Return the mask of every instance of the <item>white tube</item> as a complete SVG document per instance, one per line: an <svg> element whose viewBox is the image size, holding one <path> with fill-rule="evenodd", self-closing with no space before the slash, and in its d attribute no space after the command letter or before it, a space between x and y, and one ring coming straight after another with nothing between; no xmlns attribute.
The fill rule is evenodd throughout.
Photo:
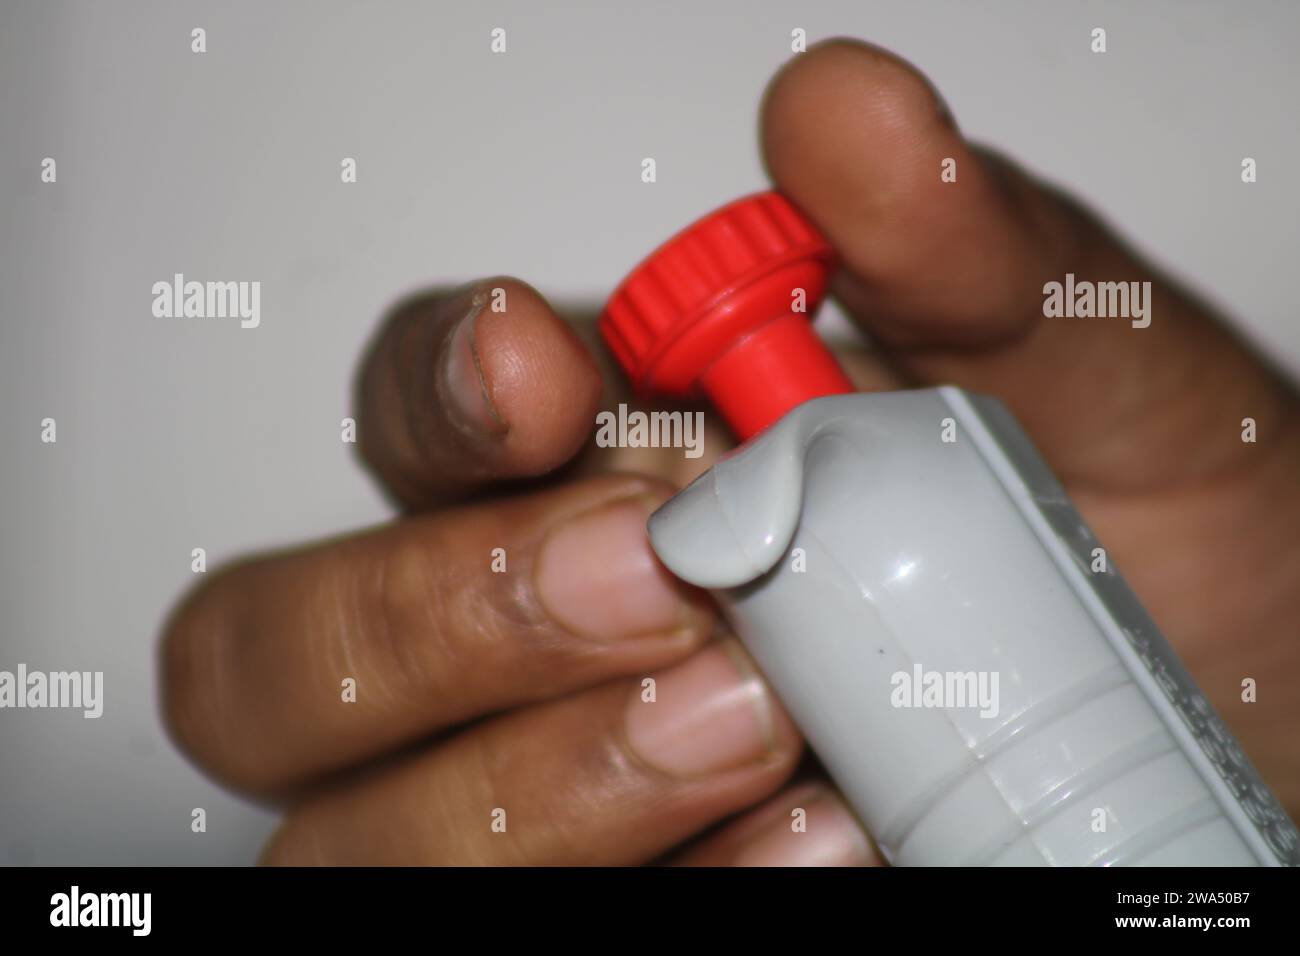
<svg viewBox="0 0 1300 956"><path fill-rule="evenodd" d="M829 397L803 404L662 507L650 520L651 541L666 566L687 581L714 589L738 633L889 861L901 865L1272 865L1297 862L1297 831L1108 559L1098 572L1097 542L1018 426L996 401L944 389Z"/></svg>

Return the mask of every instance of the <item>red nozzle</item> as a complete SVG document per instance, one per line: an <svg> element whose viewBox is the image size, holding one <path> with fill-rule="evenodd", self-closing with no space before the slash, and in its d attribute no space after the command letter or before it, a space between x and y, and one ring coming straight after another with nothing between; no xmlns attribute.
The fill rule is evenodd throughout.
<svg viewBox="0 0 1300 956"><path fill-rule="evenodd" d="M810 398L852 392L855 388L807 322L820 304L833 261L832 248L780 194L767 192L740 199L708 215L665 243L626 278L610 299L598 322L602 335L640 393L691 399L705 393L742 440L753 436Z"/></svg>

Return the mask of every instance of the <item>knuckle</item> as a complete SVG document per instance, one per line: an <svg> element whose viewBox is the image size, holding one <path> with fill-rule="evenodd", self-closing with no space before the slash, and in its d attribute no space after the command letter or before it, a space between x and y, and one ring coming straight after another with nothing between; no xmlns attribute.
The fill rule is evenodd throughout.
<svg viewBox="0 0 1300 956"><path fill-rule="evenodd" d="M481 570L464 544L448 531L442 518L432 517L410 522L367 567L361 586L366 593L353 602L354 607L375 609L364 629L367 653L356 657L374 660L388 705L401 707L436 694L443 702L441 709L453 717L460 715L457 702L469 700L484 677L498 671L511 636L502 624L494 596L485 593L486 555Z"/></svg>
<svg viewBox="0 0 1300 956"><path fill-rule="evenodd" d="M562 682L567 666L583 653L587 643L555 626L533 593L530 548L514 543L508 549L512 563L509 575L490 572L490 548L481 545L477 532L470 540L435 517L402 534L378 562L372 585L379 610L372 628L376 651L402 682L390 688L398 696L440 694L454 712L456 699L492 700L503 687L528 688L537 696L547 696ZM511 531L503 528L502 540L507 540Z"/></svg>

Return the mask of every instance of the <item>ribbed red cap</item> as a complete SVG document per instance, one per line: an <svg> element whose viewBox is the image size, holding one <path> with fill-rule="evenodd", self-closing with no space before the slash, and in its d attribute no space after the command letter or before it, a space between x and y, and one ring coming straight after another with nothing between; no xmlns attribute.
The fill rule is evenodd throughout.
<svg viewBox="0 0 1300 956"><path fill-rule="evenodd" d="M821 302L834 258L831 247L784 197L770 191L740 199L704 217L665 243L630 274L613 294L598 322L604 338L640 393L682 398L707 394L742 438L752 435L811 397L852 391L852 385L806 322ZM801 296L804 310L795 311Z"/></svg>

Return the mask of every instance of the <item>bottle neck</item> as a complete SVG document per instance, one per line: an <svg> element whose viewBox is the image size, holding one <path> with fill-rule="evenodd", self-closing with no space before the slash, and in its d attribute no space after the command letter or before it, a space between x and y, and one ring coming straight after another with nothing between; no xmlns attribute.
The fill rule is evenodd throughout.
<svg viewBox="0 0 1300 956"><path fill-rule="evenodd" d="M851 393L856 390L832 354L815 334L805 316L789 313L762 326L740 339L701 376L700 385L715 407L742 441L754 436L806 401L829 395Z"/></svg>

